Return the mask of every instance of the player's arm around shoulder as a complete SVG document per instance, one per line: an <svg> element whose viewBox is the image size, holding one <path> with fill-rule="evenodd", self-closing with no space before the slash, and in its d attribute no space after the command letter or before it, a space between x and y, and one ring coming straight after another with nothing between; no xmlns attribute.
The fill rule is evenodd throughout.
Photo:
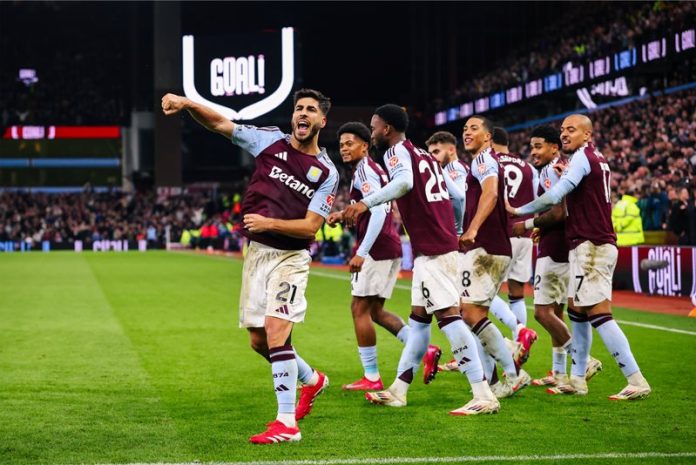
<svg viewBox="0 0 696 465"><path fill-rule="evenodd" d="M163 96L161 101L163 113L168 116L178 113L182 110L187 110L197 122L209 130L220 134L230 139L236 125L219 113L210 108L195 102L185 97L176 95L171 93L168 93Z"/></svg>

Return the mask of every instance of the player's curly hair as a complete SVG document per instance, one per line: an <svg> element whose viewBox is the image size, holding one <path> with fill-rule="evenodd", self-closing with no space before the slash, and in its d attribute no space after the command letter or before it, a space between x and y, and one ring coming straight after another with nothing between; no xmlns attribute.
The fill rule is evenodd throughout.
<svg viewBox="0 0 696 465"><path fill-rule="evenodd" d="M377 108L374 113L385 121L389 125L399 132L405 132L408 126L409 120L407 113L402 107L394 104L387 104Z"/></svg>
<svg viewBox="0 0 696 465"><path fill-rule="evenodd" d="M319 91L317 90L306 88L297 90L294 94L293 106L295 106L298 100L302 98L312 98L318 101L321 112L326 116L330 110L331 106L331 99Z"/></svg>
<svg viewBox="0 0 696 465"><path fill-rule="evenodd" d="M363 141L369 144L371 139L371 135L370 131L366 125L360 122L348 122L344 124L337 130L337 136L340 140L341 135L345 133L352 134L359 138Z"/></svg>
<svg viewBox="0 0 696 465"><path fill-rule="evenodd" d="M562 147L559 131L553 127L548 125L543 126L539 126L534 128L529 138L542 138L548 143L557 145L559 149Z"/></svg>

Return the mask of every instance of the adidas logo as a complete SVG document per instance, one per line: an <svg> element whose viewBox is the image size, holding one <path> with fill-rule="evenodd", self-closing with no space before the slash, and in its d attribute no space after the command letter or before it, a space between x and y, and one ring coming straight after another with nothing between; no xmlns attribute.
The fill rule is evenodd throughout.
<svg viewBox="0 0 696 465"><path fill-rule="evenodd" d="M470 297L470 295L468 291L468 290L465 289L462 293L462 297Z"/></svg>
<svg viewBox="0 0 696 465"><path fill-rule="evenodd" d="M281 384L275 388L275 391L278 392L282 392L289 391L289 388L284 385L285 384Z"/></svg>
<svg viewBox="0 0 696 465"><path fill-rule="evenodd" d="M284 305L280 307L276 309L275 308L275 312L286 315L289 315L289 310L287 306L288 305Z"/></svg>
<svg viewBox="0 0 696 465"><path fill-rule="evenodd" d="M281 152L274 154L274 156L282 160L287 161L287 152Z"/></svg>

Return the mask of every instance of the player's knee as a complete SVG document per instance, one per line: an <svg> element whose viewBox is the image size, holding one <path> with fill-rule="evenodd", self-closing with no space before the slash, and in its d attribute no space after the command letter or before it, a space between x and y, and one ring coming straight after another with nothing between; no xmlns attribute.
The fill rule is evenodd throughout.
<svg viewBox="0 0 696 465"><path fill-rule="evenodd" d="M250 345L253 350L264 357L268 355L268 346L265 340L261 340L257 338L252 337L250 341Z"/></svg>
<svg viewBox="0 0 696 465"><path fill-rule="evenodd" d="M371 313L370 306L367 298L361 297L354 297L351 306L351 311L354 319Z"/></svg>
<svg viewBox="0 0 696 465"><path fill-rule="evenodd" d="M542 306L540 307L536 307L534 311L534 317L536 321L542 324L547 321L552 317L553 311L552 307L546 306Z"/></svg>

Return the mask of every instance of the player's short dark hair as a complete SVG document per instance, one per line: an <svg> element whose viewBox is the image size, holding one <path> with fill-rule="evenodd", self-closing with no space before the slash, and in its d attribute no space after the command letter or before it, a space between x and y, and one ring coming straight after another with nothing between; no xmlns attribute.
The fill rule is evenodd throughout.
<svg viewBox="0 0 696 465"><path fill-rule="evenodd" d="M495 126L493 130L492 135L492 142L498 145L505 146L509 145L509 137L507 132L504 128Z"/></svg>
<svg viewBox="0 0 696 465"><path fill-rule="evenodd" d="M409 120L406 111L400 106L393 104L387 104L377 108L374 113L385 121L389 125L399 132L405 132L408 126Z"/></svg>
<svg viewBox="0 0 696 465"><path fill-rule="evenodd" d="M369 144L371 139L371 135L370 131L366 125L360 122L347 122L340 127L337 132L337 136L340 140L341 135L345 133L354 135L359 138L363 141Z"/></svg>
<svg viewBox="0 0 696 465"><path fill-rule="evenodd" d="M548 143L557 145L560 149L562 146L559 131L551 126L545 125L547 126L539 126L534 128L529 138L542 138Z"/></svg>
<svg viewBox="0 0 696 465"><path fill-rule="evenodd" d="M470 116L467 121L470 119L478 119L482 121L482 125L484 126L485 130L492 134L493 134L494 130L494 123L489 119L483 116L477 114L473 114L475 115Z"/></svg>
<svg viewBox="0 0 696 465"><path fill-rule="evenodd" d="M433 144L442 143L448 143L452 144L456 146L457 142L456 137L452 133L445 131L438 131L433 134L426 142L426 146L429 146Z"/></svg>
<svg viewBox="0 0 696 465"><path fill-rule="evenodd" d="M327 115L331 107L331 99L323 94L317 90L307 88L303 88L296 91L294 95L293 105L296 105L298 100L302 98L312 98L318 101L320 109L325 116Z"/></svg>

